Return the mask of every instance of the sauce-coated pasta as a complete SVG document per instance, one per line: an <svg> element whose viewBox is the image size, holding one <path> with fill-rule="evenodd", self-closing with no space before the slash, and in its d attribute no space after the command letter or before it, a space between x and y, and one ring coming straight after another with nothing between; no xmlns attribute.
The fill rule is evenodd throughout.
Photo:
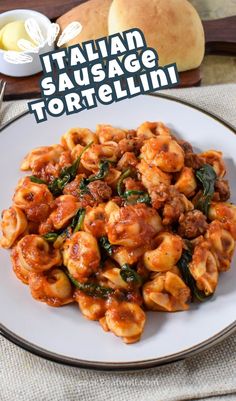
<svg viewBox="0 0 236 401"><path fill-rule="evenodd" d="M235 247L236 233L236 206L229 202L230 192L228 182L225 178L226 168L221 151L209 150L196 155L189 143L174 136L169 128L161 122L144 122L136 129L124 129L105 124L98 124L95 133L87 128L73 128L62 135L60 144L33 149L23 160L20 170L32 172L18 182L11 207L2 212L2 236L0 244L4 248L11 248L11 258L14 272L18 279L28 286L33 298L54 307L77 303L81 312L87 319L98 321L103 329L114 334L128 344L139 341L144 329L146 318L146 311L173 312L189 310L191 302L206 300L216 292L221 272L229 271Z"/></svg>

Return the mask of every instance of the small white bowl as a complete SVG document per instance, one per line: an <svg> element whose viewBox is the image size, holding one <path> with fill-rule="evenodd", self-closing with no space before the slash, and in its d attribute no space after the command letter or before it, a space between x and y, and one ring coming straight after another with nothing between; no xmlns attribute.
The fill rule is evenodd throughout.
<svg viewBox="0 0 236 401"><path fill-rule="evenodd" d="M38 53L25 52L26 54L30 54L33 59L33 61L29 63L19 64L14 64L9 62L4 59L5 50L0 49L0 73L10 76L17 77L21 77L33 75L43 70L40 62L39 55L50 51L54 50L54 43L50 47L46 41L44 47L40 48ZM44 15L38 12L32 10L24 9L16 9L0 14L0 29L8 23L18 20L25 20L29 18L34 18L38 23L43 35L46 39L46 34L47 30L51 23L49 19Z"/></svg>

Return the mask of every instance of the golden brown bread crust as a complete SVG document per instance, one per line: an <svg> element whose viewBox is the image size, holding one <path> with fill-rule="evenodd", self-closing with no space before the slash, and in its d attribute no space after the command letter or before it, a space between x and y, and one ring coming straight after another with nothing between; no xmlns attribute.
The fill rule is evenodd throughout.
<svg viewBox="0 0 236 401"><path fill-rule="evenodd" d="M59 18L56 22L60 25L61 31L66 28L68 24L74 21L79 21L82 25L82 29L81 33L66 45L69 46L106 36L108 35L108 14L109 10L112 0L91 0L72 9L68 12Z"/></svg>
<svg viewBox="0 0 236 401"><path fill-rule="evenodd" d="M167 65L176 61L179 72L196 68L201 64L204 54L204 32L200 18L193 6L186 0L113 0L109 13L108 22L109 35L137 27L143 31L148 45L157 50L159 57L159 65Z"/></svg>

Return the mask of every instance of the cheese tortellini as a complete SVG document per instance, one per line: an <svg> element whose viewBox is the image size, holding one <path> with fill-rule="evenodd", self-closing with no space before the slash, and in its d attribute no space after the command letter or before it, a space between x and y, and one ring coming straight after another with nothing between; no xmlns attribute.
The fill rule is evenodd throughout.
<svg viewBox="0 0 236 401"><path fill-rule="evenodd" d="M106 227L108 238L111 244L117 245L121 245L129 247L137 247L151 240L162 228L160 216L158 214L154 209L148 208L144 205L139 204L139 205L117 208L109 214L108 218L107 229Z"/></svg>
<svg viewBox="0 0 236 401"><path fill-rule="evenodd" d="M70 281L66 274L62 270L58 268L54 268L48 272L42 273L31 273L29 279L29 285L31 293L34 299L46 303L50 306L54 306L55 307L64 305L73 302L73 289Z"/></svg>
<svg viewBox="0 0 236 401"><path fill-rule="evenodd" d="M74 295L75 301L77 302L81 312L87 319L92 320L98 320L104 317L105 314L107 309L107 304L106 300L100 298L96 298L80 291L76 291Z"/></svg>
<svg viewBox="0 0 236 401"><path fill-rule="evenodd" d="M144 254L144 264L148 270L160 272L170 270L177 263L180 258L182 253L183 243L181 237L172 234L167 232L163 232L155 238L155 244L156 248L152 250L146 251Z"/></svg>
<svg viewBox="0 0 236 401"><path fill-rule="evenodd" d="M146 307L150 310L155 310L171 312L186 310L189 308L190 294L190 290L181 278L178 269L174 268L172 270L162 273L158 273L152 281L146 283L143 288L143 294L144 300Z"/></svg>
<svg viewBox="0 0 236 401"><path fill-rule="evenodd" d="M184 153L182 149L175 140L168 136L160 136L148 139L145 143L141 149L141 157L149 164L158 167L163 171L168 173L172 173L180 171L184 165Z"/></svg>
<svg viewBox="0 0 236 401"><path fill-rule="evenodd" d="M230 230L230 226L226 223L222 223L218 221L213 221L209 226L205 236L211 245L211 250L216 259L217 265L219 271L227 271L230 267L230 265L235 247L235 240Z"/></svg>
<svg viewBox="0 0 236 401"><path fill-rule="evenodd" d="M128 302L121 302L110 306L106 312L105 317L101 322L104 329L112 331L115 335L122 338L125 343L133 343L139 340L144 328L146 318L144 312L139 305L134 303Z"/></svg>
<svg viewBox="0 0 236 401"><path fill-rule="evenodd" d="M74 302L85 318L99 323L104 330L113 334L128 345L139 341L144 330L147 311L168 312L188 311L192 302L204 302L216 292L222 274L230 269L235 248L236 234L236 205L230 203L230 190L228 182L225 178L226 166L220 151L210 150L197 154L189 143L176 137L163 122L147 121L140 124L136 129L113 126L99 123L94 132L89 128L75 127L63 133L59 144L38 147L27 154L21 165L21 170L29 173L18 182L10 207L2 212L0 247L10 249L13 271L18 279L27 286L33 298L54 307L64 306Z"/></svg>
<svg viewBox="0 0 236 401"><path fill-rule="evenodd" d="M32 234L24 236L17 244L16 247L18 255L18 260L21 266L25 269L29 271L42 272L50 269L51 267L61 265L61 256L60 251L51 247L49 243L43 238L38 235Z"/></svg>
<svg viewBox="0 0 236 401"><path fill-rule="evenodd" d="M189 267L190 271L196 282L198 289L202 291L207 295L213 294L215 290L218 283L218 275L219 275L218 271L216 258L209 248L208 242L203 242L195 247L192 260Z"/></svg>
<svg viewBox="0 0 236 401"><path fill-rule="evenodd" d="M61 141L62 146L67 149L71 151L78 145L85 146L92 142L97 144L98 140L98 139L96 135L90 130L86 128L73 128L69 130L62 136Z"/></svg>
<svg viewBox="0 0 236 401"><path fill-rule="evenodd" d="M2 214L2 220L1 224L2 232L3 235L0 241L1 246L4 248L10 248L21 234L23 234L27 227L27 221L26 217L24 213L21 209L16 206L13 206L7 210L4 210Z"/></svg>
<svg viewBox="0 0 236 401"><path fill-rule="evenodd" d="M70 238L66 240L63 251L63 260L64 264L68 269L71 275L76 278L85 278L92 274L97 272L99 266L100 260L100 253L99 249L98 244L95 237L91 234L87 232L83 231L79 231Z"/></svg>

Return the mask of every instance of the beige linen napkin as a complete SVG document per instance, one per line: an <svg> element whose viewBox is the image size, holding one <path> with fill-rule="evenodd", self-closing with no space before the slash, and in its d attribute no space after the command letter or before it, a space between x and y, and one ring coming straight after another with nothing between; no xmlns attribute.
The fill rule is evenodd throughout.
<svg viewBox="0 0 236 401"><path fill-rule="evenodd" d="M103 401L107 400L118 401L167 401L202 400L217 401L221 400L236 401L236 333L216 346L191 358L159 367L135 372L104 372L68 367L44 360L25 351L12 344L0 336L0 401L40 401L44 400L57 401ZM171 90L164 92L191 102L217 114L236 126L236 84L231 84L211 87ZM0 117L4 123L10 118L26 108L26 101L6 103Z"/></svg>

